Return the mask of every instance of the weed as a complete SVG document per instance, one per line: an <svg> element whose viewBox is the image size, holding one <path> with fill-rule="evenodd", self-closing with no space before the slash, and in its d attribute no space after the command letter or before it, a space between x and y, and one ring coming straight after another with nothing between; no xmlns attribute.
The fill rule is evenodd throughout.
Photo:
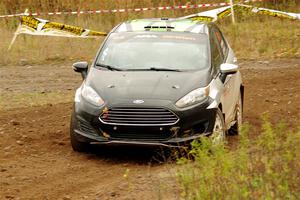
<svg viewBox="0 0 300 200"><path fill-rule="evenodd" d="M181 167L177 175L178 181L181 187L181 194L183 199L297 199L300 194L300 190L298 186L300 179L299 167L300 165L300 129L293 132L287 130L284 124L280 123L274 128L267 118L264 116L261 134L257 138L249 137L249 125L244 126L240 138L239 147L235 150L229 150L220 145L219 146L213 145L209 139L204 137L199 141L192 142L192 148L189 154L192 159L184 157L179 159L178 163Z"/></svg>

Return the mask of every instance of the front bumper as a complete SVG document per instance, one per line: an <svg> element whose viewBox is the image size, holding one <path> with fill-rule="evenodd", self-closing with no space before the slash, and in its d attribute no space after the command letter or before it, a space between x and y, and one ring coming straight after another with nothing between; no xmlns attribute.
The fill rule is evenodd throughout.
<svg viewBox="0 0 300 200"><path fill-rule="evenodd" d="M74 129L73 131L77 139L82 142L85 142L101 144L120 144L162 146L179 146L183 143L191 141L205 135L209 135L213 129L216 112L216 109L206 109L210 103L209 99L202 104L184 109L179 109L171 104L170 102L159 102L160 107L162 107L174 113L179 119L176 124L170 125L132 126L124 125L112 125L103 123L99 118L105 109L107 109L108 105L99 109L94 107L91 105L84 102L75 103L73 116L75 123ZM148 106L155 106L155 102ZM131 107L134 105L126 105ZM113 107L114 105L109 105Z"/></svg>

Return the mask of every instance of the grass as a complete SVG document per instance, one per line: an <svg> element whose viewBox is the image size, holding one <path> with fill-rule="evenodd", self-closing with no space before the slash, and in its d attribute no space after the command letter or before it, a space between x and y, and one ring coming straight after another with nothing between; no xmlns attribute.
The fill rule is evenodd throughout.
<svg viewBox="0 0 300 200"><path fill-rule="evenodd" d="M299 186L300 178L299 168L300 164L300 126L297 130L291 131L286 128L284 124L279 124L274 127L269 121L267 117L264 117L261 133L258 137L254 138L249 135L249 126L245 126L240 137L239 146L234 150L228 150L221 145L217 146L212 145L208 138L204 138L199 141L192 142L192 150L188 153L189 157L179 158L178 163L181 167L177 174L177 179L180 186L181 196L184 199L261 199L298 199L300 194L300 190Z"/></svg>
<svg viewBox="0 0 300 200"><path fill-rule="evenodd" d="M251 58L253 59L258 58L262 59L275 58L300 58L300 34L298 30L300 29L300 23L294 21L274 19L273 18L269 20L261 22L257 21L247 22L249 19L245 22L240 23L235 26L231 24L223 25L221 23L221 26L230 43L235 51L239 59L240 58L248 59Z"/></svg>
<svg viewBox="0 0 300 200"><path fill-rule="evenodd" d="M237 13L237 25L232 25L229 18L218 22L236 53L239 58L248 58L252 59L263 58L300 58L300 37L299 33L300 25L299 21L284 20L267 16L248 15L244 13ZM27 63L34 64L61 62L66 62L71 63L80 60L92 61L96 52L104 38L94 39L74 39L50 37L40 37L24 35L19 37L10 52L6 51L19 22L15 17L9 19L0 19L0 65L18 65L22 61L26 60ZM171 5L186 4L188 1L169 1L163 2L151 0L153 1L103 1L98 3L98 1L76 1L78 4L71 3L71 1L64 0L57 0L55 5L50 1L45 1L41 6L35 1L26 0L21 4L10 5L13 1L3 1L0 5L0 13L9 13L20 12L28 6L32 11L77 10L76 4L82 10L97 8L105 9L120 8L149 7L163 5ZM160 11L155 11L128 13L105 14L101 15L59 16L41 16L41 18L45 18L50 20L83 27L101 31L110 31L114 26L123 21L130 19L168 16L169 17L177 17L182 16L206 10L204 9L190 9L192 10ZM271 8L276 8L292 12L299 12L300 6L296 1L285 1L285 3L279 4L264 4L263 6ZM191 4L211 2L223 2L219 1L206 0L208 1L190 1Z"/></svg>
<svg viewBox="0 0 300 200"><path fill-rule="evenodd" d="M41 92L37 92L17 93L18 94L13 93L9 94L9 93L0 95L0 111L7 110L22 108L37 106L38 106L63 103L72 102L74 97L74 92L72 91L64 92L60 92L56 91L58 92L49 92L45 93Z"/></svg>

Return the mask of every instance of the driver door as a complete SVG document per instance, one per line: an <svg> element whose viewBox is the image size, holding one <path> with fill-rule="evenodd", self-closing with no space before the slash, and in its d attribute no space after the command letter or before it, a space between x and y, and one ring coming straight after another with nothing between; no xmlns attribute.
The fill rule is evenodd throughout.
<svg viewBox="0 0 300 200"><path fill-rule="evenodd" d="M220 66L222 63L226 63L228 55L229 49L225 39L220 31L217 27L212 27L210 33L210 38L212 57L212 65L213 69L216 74L219 74L220 70ZM229 124L232 120L232 116L234 116L235 107L236 103L234 92L235 91L234 86L235 86L234 81L236 75L232 74L234 75L228 75L224 83L224 90L221 96L222 110L223 114L225 114L225 123L229 129Z"/></svg>

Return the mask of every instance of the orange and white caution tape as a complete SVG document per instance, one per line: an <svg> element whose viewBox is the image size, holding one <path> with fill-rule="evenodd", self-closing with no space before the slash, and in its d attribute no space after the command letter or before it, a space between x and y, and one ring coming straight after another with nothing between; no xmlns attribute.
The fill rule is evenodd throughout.
<svg viewBox="0 0 300 200"><path fill-rule="evenodd" d="M73 11L52 12L44 12L46 13L40 12L30 13L28 14L32 16L49 15L49 16L56 15L70 15L91 14L96 14L115 13L136 12L153 11L168 10L189 9L203 8L210 7L214 7L227 6L231 4L229 3L213 3L211 4L206 4L186 5L169 6L153 7L137 8L129 9L123 9L103 10L99 10ZM7 18L23 16L24 14L25 13L20 13L20 14L0 15L0 18Z"/></svg>

